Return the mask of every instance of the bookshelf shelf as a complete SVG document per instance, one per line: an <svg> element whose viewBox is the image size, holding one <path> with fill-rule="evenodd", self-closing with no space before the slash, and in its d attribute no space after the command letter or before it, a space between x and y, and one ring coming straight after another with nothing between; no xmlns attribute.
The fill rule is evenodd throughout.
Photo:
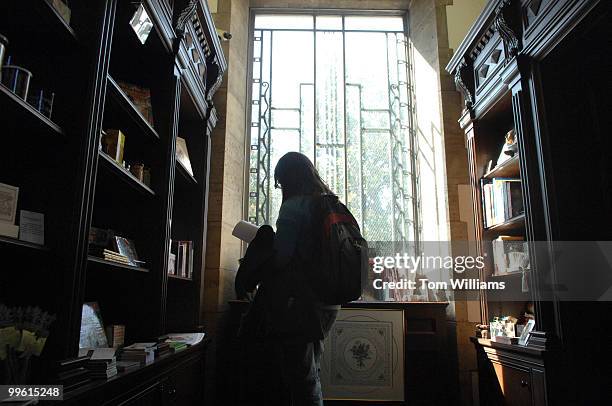
<svg viewBox="0 0 612 406"><path fill-rule="evenodd" d="M176 275L170 275L169 273L168 277L169 279L180 280L186 281L193 282L193 279L191 278L183 277Z"/></svg>
<svg viewBox="0 0 612 406"><path fill-rule="evenodd" d="M524 227L525 217L524 213L514 217L506 221L484 229L489 232L503 232L520 229L520 228Z"/></svg>
<svg viewBox="0 0 612 406"><path fill-rule="evenodd" d="M154 139L159 140L159 135L153 127L145 118L120 87L116 81L109 75L107 77L109 90L112 97L117 101L120 106L131 118L146 134Z"/></svg>
<svg viewBox="0 0 612 406"><path fill-rule="evenodd" d="M155 196L155 192L149 187L143 183L138 180L134 175L121 166L105 153L100 150L99 155L102 159L101 161L103 165L129 185L135 189L143 193L148 195Z"/></svg>
<svg viewBox="0 0 612 406"><path fill-rule="evenodd" d="M515 154L513 157L499 165L498 165L482 177L486 179L491 179L497 177L513 177L517 178L520 176L519 159L518 154Z"/></svg>
<svg viewBox="0 0 612 406"><path fill-rule="evenodd" d="M0 244L4 244L22 247L35 250L42 251L49 251L49 248L45 246L28 242L13 238L2 236L0 236Z"/></svg>
<svg viewBox="0 0 612 406"><path fill-rule="evenodd" d="M141 267L132 266L119 263L102 259L88 254L88 261L94 263L105 265L111 267L126 269L141 272L149 272L149 269Z"/></svg>
<svg viewBox="0 0 612 406"><path fill-rule="evenodd" d="M48 130L57 135L65 135L64 130L59 126L48 118L43 115L28 103L16 95L5 86L0 83L0 109L8 116L12 116L23 125L25 130L35 130L33 131Z"/></svg>
<svg viewBox="0 0 612 406"><path fill-rule="evenodd" d="M177 161L177 172L180 173L181 177L182 177L190 183L194 185L198 184L197 180L190 174L180 161Z"/></svg>

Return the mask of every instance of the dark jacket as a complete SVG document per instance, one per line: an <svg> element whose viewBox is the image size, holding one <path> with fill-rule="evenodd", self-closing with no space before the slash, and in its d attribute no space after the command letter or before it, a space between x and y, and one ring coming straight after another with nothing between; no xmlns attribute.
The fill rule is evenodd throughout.
<svg viewBox="0 0 612 406"><path fill-rule="evenodd" d="M259 337L270 337L311 340L321 340L327 334L329 317L325 313L329 310L322 309L305 276L309 266L307 255L313 256L310 247L314 244L302 238L312 239L304 228L304 222L310 218L295 212L295 207L308 207L308 202L296 198L289 206L282 204L285 208L293 206L290 218L286 217L287 211L282 208L277 225L278 231L276 235L270 226L262 226L248 248L237 273L235 285L238 298L243 298L259 284L259 288L248 313L244 319L240 331L241 335L253 335ZM281 241L276 239L280 236L285 236Z"/></svg>

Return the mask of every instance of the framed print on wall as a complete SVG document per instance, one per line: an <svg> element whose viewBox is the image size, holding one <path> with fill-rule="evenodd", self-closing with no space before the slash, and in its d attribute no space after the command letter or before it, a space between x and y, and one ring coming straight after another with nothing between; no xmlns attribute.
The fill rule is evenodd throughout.
<svg viewBox="0 0 612 406"><path fill-rule="evenodd" d="M404 316L402 310L380 309L341 309L337 319L325 341L325 348L321 361L321 383L325 399L334 400L397 401L404 401Z"/></svg>

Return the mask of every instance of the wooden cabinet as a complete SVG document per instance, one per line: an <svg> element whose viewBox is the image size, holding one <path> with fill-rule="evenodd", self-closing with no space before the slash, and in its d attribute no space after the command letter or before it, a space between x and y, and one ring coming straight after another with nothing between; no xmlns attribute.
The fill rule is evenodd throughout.
<svg viewBox="0 0 612 406"><path fill-rule="evenodd" d="M600 342L611 335L612 327L602 323L598 316L612 312L610 301L601 301L596 287L610 286L610 267L603 262L594 262L592 258L609 255L596 241L610 241L612 225L612 189L610 181L612 150L604 119L610 108L610 94L602 89L609 75L609 57L601 56L609 34L610 2L594 0L490 0L446 68L455 78L457 89L463 94L464 110L459 122L464 131L468 153L477 249L481 255L492 253L492 241L522 237L529 257L529 266L515 273L499 273L492 254L478 278L483 281L504 281L506 287L503 294L485 290L480 293L482 322L488 325L495 316L523 317L532 307L536 325L526 346L496 344L487 340L473 339L478 355L481 404L531 405L588 404L611 394L607 368L598 360L611 354ZM492 225L487 223L489 190L484 186L494 178L520 180L523 212ZM514 132L517 151L511 160L499 163L505 133ZM582 252L570 268L561 252ZM590 269L580 277L575 276L580 268ZM580 241L569 249L568 241Z"/></svg>

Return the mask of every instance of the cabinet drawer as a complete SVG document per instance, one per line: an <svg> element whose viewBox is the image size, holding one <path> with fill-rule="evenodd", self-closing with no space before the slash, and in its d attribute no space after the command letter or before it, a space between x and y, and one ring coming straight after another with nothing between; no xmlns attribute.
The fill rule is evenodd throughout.
<svg viewBox="0 0 612 406"><path fill-rule="evenodd" d="M531 375L529 371L516 368L496 362L492 362L493 367L500 391L503 397L503 404L509 406L529 406L533 405L531 391L532 384Z"/></svg>

